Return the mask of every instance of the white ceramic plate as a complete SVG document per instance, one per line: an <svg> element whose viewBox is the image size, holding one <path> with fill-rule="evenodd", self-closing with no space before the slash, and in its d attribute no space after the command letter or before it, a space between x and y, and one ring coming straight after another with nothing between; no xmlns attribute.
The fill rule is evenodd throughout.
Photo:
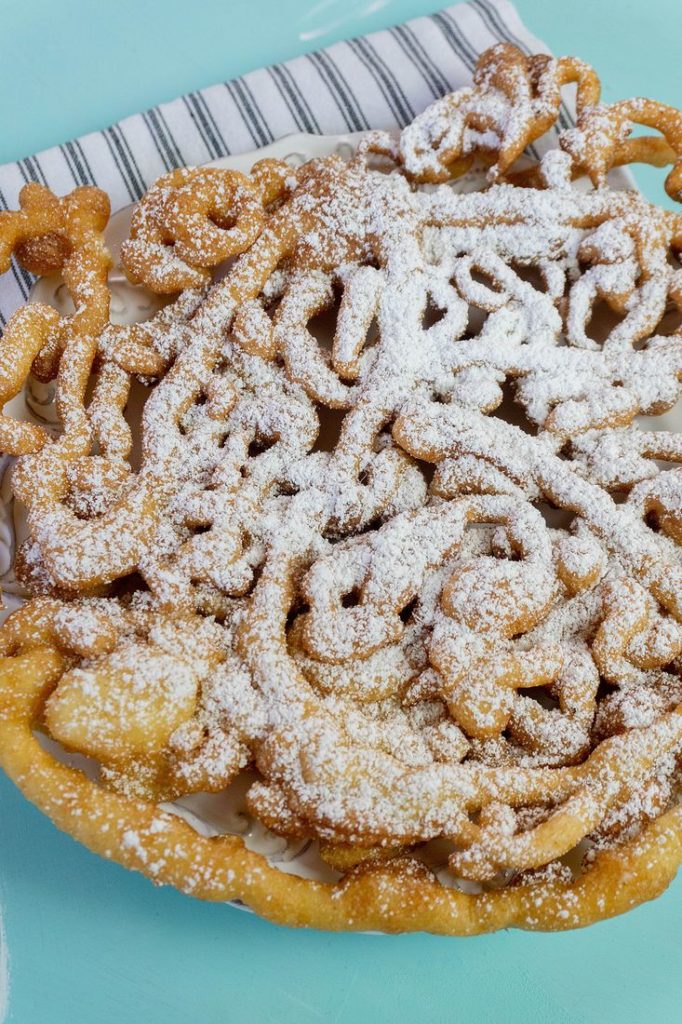
<svg viewBox="0 0 682 1024"><path fill-rule="evenodd" d="M288 842L266 829L246 812L244 797L250 781L246 772L222 794L195 794L171 804L163 804L164 808L180 815L201 834L208 836L229 833L241 835L247 847L263 854L282 871L329 882L340 876L320 860L315 842ZM256 160L268 157L283 159L296 167L313 158L337 154L346 160L352 156L364 133L335 136L290 135L263 149L214 161L209 165L248 172ZM114 259L114 268L110 277L112 294L111 315L115 323L126 324L148 319L162 304L147 290L130 285L118 265L119 247L128 234L133 206L118 211L112 218L106 232L106 240ZM5 455L0 460L0 585L6 598L4 615L23 602L24 595L14 579L12 568L16 546L23 539L25 527L11 497L7 470L13 460ZM55 387L31 381L25 393L8 404L7 411L16 417L49 424L56 422L52 401ZM43 278L35 284L29 301L48 303L65 315L73 309L61 278ZM41 737L41 741L62 761L79 767L96 778L98 765L78 755L69 754L51 740ZM641 423L651 429L682 430L682 408L678 408L652 421L642 416ZM432 866L445 885L454 883L447 870L447 852L434 845ZM632 188L634 182L627 171L618 170L609 177L613 187ZM460 192L480 186L484 178L478 173L461 179L454 186ZM250 910L236 900L233 905ZM577 187L590 188L585 181Z"/></svg>

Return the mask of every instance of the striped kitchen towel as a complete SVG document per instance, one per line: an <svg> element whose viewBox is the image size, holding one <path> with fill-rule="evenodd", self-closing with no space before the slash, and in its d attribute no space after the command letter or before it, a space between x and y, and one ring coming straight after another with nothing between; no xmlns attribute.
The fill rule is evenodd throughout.
<svg viewBox="0 0 682 1024"><path fill-rule="evenodd" d="M222 156L254 150L288 134L298 132L334 134L404 125L435 99L469 82L479 53L498 41L512 41L525 52L547 52L547 47L527 30L510 0L471 0L374 34L339 43L285 63L258 70L129 117L112 126L0 168L0 209L16 207L18 191L26 181L40 181L62 195L78 184L95 183L109 193L114 211L137 199L156 178L176 166L200 164ZM14 262L11 272L0 278L0 325L27 297L33 278ZM562 122L571 121L570 110L563 108Z"/></svg>

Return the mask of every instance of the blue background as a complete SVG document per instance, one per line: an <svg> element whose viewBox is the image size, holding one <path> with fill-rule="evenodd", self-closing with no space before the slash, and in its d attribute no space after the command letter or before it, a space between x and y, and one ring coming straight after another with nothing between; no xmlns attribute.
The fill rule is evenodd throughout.
<svg viewBox="0 0 682 1024"><path fill-rule="evenodd" d="M57 831L2 777L0 781L0 893L10 961L10 1024L228 1024L232 1023L361 1024L371 1021L554 1024L635 1024L682 1019L682 877L655 903L582 932L546 936L512 932L463 941L422 935L387 937L327 934L280 929L227 906L204 905L170 890L155 890L146 880L100 860ZM204 0L190 4L176 0L2 0L3 57L0 66L0 163L104 125L160 101L261 65L434 10L443 4L406 0ZM598 67L607 99L642 94L681 105L680 0L516 0L525 23L557 52L578 54ZM660 197L661 172L638 171L638 181L652 198Z"/></svg>

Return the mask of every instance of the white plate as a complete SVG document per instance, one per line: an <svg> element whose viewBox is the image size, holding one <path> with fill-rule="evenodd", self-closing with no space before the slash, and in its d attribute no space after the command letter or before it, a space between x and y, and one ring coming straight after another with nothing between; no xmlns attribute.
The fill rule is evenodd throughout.
<svg viewBox="0 0 682 1024"><path fill-rule="evenodd" d="M315 842L288 842L266 829L246 812L243 799L250 779L244 773L225 792L218 794L194 794L171 804L163 804L164 808L180 815L201 834L208 836L229 833L242 835L246 846L265 855L273 866L291 874L328 881L341 877L320 860ZM280 158L297 167L313 158L334 154L350 159L365 132L336 136L290 135L258 151L218 159L209 165L248 172L255 161L266 157ZM115 264L110 278L112 295L111 316L114 323L127 324L148 319L163 303L144 289L130 284L118 265L119 247L128 234L133 205L120 209L111 219L106 232L106 240ZM25 528L11 498L7 469L13 460L4 455L0 460L0 582L6 598L5 614L22 603L23 595L13 576L12 565L17 542L22 542ZM56 421L52 404L54 387L31 381L26 393L8 404L7 411L17 418L49 423ZM35 283L29 301L48 303L65 315L74 310L60 278L44 278ZM98 765L78 755L69 754L51 740L41 737L41 742L62 761L81 768L96 778ZM651 429L682 430L682 407L677 407L667 414L654 419L640 418L643 425ZM633 188L633 181L628 171L618 170L610 174L610 185L617 188ZM447 855L435 856L433 866L444 884L453 884L453 879L447 872ZM458 191L479 187L484 178L478 174L468 176L455 184ZM240 909L251 910L239 901L232 901ZM577 187L588 189L590 183L583 181Z"/></svg>

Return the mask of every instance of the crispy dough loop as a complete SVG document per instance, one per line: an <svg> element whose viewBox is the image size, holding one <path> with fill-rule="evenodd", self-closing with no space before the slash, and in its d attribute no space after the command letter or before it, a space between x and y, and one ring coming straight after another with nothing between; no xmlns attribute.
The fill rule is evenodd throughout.
<svg viewBox="0 0 682 1024"><path fill-rule="evenodd" d="M49 380L57 375L65 352L87 337L95 340L88 343L91 350L109 315L108 273L110 260L103 241L103 234L110 212L108 196L100 190L89 186L79 187L63 199L59 199L41 185L26 185L20 195L20 211L0 214L0 242L6 253L0 256L0 267L6 270L13 248L27 268L40 273L61 273L75 308L74 315L60 319L54 311L41 305L17 311L7 325L0 348L0 398L3 404L20 392L32 368L40 380ZM48 443L50 436L44 429L28 424L11 425L5 422L2 449L15 455L37 452ZM58 390L63 409L72 418L67 430L73 425L74 406L82 402L82 373L62 373ZM85 355L82 372L89 375L92 356ZM67 358L74 361L72 352Z"/></svg>
<svg viewBox="0 0 682 1024"><path fill-rule="evenodd" d="M141 284L160 294L171 294L187 288L200 288L210 282L210 269L246 250L260 234L264 225L264 207L271 205L283 196L295 179L295 172L281 161L265 160L255 164L251 178L236 171L213 168L186 168L176 169L157 181L138 204L132 218L130 238L121 247L121 263L132 283Z"/></svg>
<svg viewBox="0 0 682 1024"><path fill-rule="evenodd" d="M59 315L50 307L43 305L35 305L17 310L7 323L0 348L0 408L20 393L30 372L32 362L44 346L51 333L59 329ZM49 434L44 428L34 424L15 420L3 414L0 418L0 449L8 454L21 455L40 450L49 440Z"/></svg>
<svg viewBox="0 0 682 1024"><path fill-rule="evenodd" d="M579 111L598 102L600 91L599 79L591 67L576 58L564 57L556 59L541 55L527 57L510 43L500 43L486 51L479 59L474 74L474 84L449 95L433 104L402 132L400 143L400 157L407 174L418 181L436 182L459 176L479 153L487 154L493 165L489 173L492 181L503 177L526 148L547 132L555 123L559 115L562 86L577 82L577 103ZM496 137L496 144L489 141L490 133Z"/></svg>
<svg viewBox="0 0 682 1024"><path fill-rule="evenodd" d="M577 170L587 173L596 186L603 184L610 168L632 162L646 162L657 166L674 165L665 180L665 188L670 198L679 202L682 198L682 114L676 108L648 99L634 98L603 106L591 105L579 112L576 128L562 133L560 141L562 148L572 156ZM662 137L628 138L632 125L646 126L660 132Z"/></svg>
<svg viewBox="0 0 682 1024"><path fill-rule="evenodd" d="M5 273L9 268L11 256L15 251L26 269L37 274L57 273L61 268L70 246L65 234L63 203L43 185L31 182L24 186L19 195L20 211L0 211L0 273Z"/></svg>

